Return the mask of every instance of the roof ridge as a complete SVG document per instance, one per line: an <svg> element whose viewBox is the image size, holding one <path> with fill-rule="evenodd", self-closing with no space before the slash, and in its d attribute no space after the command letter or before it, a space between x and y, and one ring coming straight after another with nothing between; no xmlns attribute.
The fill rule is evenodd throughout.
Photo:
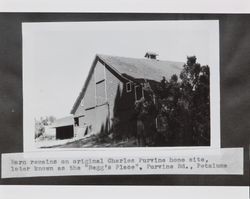
<svg viewBox="0 0 250 199"><path fill-rule="evenodd" d="M130 59L141 60L146 61L144 60L150 61L154 61L165 62L180 63L185 63L181 61L166 60L156 59L152 59L143 57L139 58L135 57L131 57L123 56L115 55L99 54L95 54L99 57L103 57L103 58L107 57L118 58L123 58Z"/></svg>

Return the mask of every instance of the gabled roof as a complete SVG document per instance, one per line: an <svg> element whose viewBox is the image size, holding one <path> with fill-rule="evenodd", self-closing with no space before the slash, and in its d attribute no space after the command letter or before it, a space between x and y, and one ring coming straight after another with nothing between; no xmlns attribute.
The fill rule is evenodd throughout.
<svg viewBox="0 0 250 199"><path fill-rule="evenodd" d="M165 76L167 80L169 80L173 74L179 75L183 67L184 63L180 62L167 61L163 61L154 59L144 58L131 58L114 56L102 55L97 55L98 57L111 67L117 70L121 75L126 74L132 77L137 79L141 79L154 80L159 82L161 81L163 76Z"/></svg>
<svg viewBox="0 0 250 199"><path fill-rule="evenodd" d="M68 116L68 117L61 118L54 121L56 122L52 123L51 127L54 128L65 126L70 126L74 124L74 120L72 116Z"/></svg>
<svg viewBox="0 0 250 199"><path fill-rule="evenodd" d="M101 54L97 54L94 60L84 85L76 101L75 102L71 111L71 114L74 114L86 90L88 83L93 72L97 60L99 59L103 62L119 76L122 78L127 79L127 75L136 79L142 79L153 80L159 82L161 81L164 75L168 81L174 73L179 76L185 62L162 61L162 60L143 58L133 58L114 56L105 55Z"/></svg>

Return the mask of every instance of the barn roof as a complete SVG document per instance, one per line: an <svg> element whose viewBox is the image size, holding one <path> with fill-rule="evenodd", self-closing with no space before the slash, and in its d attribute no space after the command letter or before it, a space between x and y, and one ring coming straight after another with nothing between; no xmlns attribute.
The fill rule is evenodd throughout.
<svg viewBox="0 0 250 199"><path fill-rule="evenodd" d="M53 128L61 127L66 126L70 126L74 124L74 120L72 116L68 116L68 117L61 118L56 120L55 121L51 126Z"/></svg>
<svg viewBox="0 0 250 199"><path fill-rule="evenodd" d="M137 79L141 79L154 80L159 82L161 81L163 76L165 76L168 81L174 73L179 77L179 75L181 71L184 64L184 63L181 62L165 61L155 59L143 58L131 58L114 56L102 55L98 55L98 57L111 67L117 70L120 74L124 75L125 74Z"/></svg>
<svg viewBox="0 0 250 199"><path fill-rule="evenodd" d="M114 56L99 54L97 54L94 60L86 81L76 101L75 102L71 111L71 114L74 114L75 111L80 102L81 98L83 97L85 92L92 73L93 73L96 61L99 59L101 60L120 76L126 79L126 75L130 76L136 79L141 79L154 80L160 82L164 75L168 81L173 74L179 75L185 62L165 61L161 60L145 58L133 58Z"/></svg>

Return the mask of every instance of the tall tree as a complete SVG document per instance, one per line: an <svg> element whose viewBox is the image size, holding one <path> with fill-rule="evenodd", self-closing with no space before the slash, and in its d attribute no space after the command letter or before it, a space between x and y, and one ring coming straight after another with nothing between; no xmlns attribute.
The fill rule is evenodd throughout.
<svg viewBox="0 0 250 199"><path fill-rule="evenodd" d="M187 58L187 62L184 66L183 70L180 75L181 80L182 95L182 99L184 102L188 119L186 119L187 123L186 128L188 133L186 134L188 141L193 145L209 145L210 137L210 106L209 83L209 66L202 66L196 62L196 56L191 56Z"/></svg>
<svg viewBox="0 0 250 199"><path fill-rule="evenodd" d="M167 124L164 125L166 129L163 135L167 145L178 145L182 146L187 145L187 146L196 145L209 145L210 137L210 108L209 85L209 66L202 66L196 62L196 56L187 57L187 61L184 65L180 75L180 82L177 75L173 75L169 81L163 78L158 89L157 89L156 93L159 105L159 118Z"/></svg>

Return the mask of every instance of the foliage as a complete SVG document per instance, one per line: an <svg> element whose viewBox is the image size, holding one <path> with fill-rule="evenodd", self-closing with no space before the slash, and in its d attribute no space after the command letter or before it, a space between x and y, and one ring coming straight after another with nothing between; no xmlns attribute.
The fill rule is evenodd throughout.
<svg viewBox="0 0 250 199"><path fill-rule="evenodd" d="M187 64L184 65L184 69L180 75L181 80L181 99L185 105L183 108L186 113L187 117L187 123L184 127L188 129L187 133L190 138L189 142L193 145L210 145L210 109L209 74L209 66L202 66L198 63L196 63L196 56L191 56L193 57L188 57Z"/></svg>
<svg viewBox="0 0 250 199"><path fill-rule="evenodd" d="M151 107L152 110L152 94L149 99L144 99L143 104L145 107L139 111L137 119L140 119L141 115L145 118L152 117L148 120L145 120L144 125L147 125L150 121L152 122L157 116L158 126L158 133L150 132L156 135L150 138L152 145L185 146L210 145L210 107L209 84L209 66L202 66L196 62L196 56L192 56L187 58L187 63L184 65L180 75L180 81L177 75L173 75L168 82L164 76L158 87L154 93L157 101L154 105L157 110L157 114L155 115L150 112L144 111ZM138 109L138 105L136 105L136 110Z"/></svg>
<svg viewBox="0 0 250 199"><path fill-rule="evenodd" d="M45 131L45 126L51 125L56 119L54 116L47 116L43 118L42 116L41 118L37 120L35 118L35 139L43 135L44 135Z"/></svg>

